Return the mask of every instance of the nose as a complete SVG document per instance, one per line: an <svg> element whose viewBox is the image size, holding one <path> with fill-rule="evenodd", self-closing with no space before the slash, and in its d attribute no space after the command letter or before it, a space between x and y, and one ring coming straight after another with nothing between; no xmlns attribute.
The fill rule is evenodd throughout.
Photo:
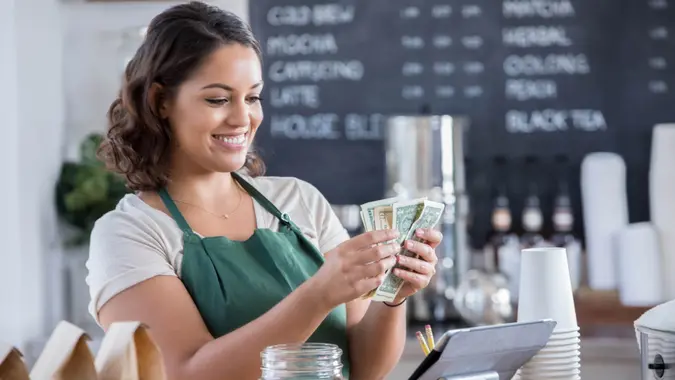
<svg viewBox="0 0 675 380"><path fill-rule="evenodd" d="M245 127L249 126L250 122L250 111L248 106L245 101L240 101L236 102L232 102L228 113L226 121L230 126L235 127Z"/></svg>

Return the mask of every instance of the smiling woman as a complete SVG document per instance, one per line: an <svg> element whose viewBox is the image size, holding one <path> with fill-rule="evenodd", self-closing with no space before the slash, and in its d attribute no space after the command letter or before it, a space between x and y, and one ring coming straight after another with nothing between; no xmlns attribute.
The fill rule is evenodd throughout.
<svg viewBox="0 0 675 380"><path fill-rule="evenodd" d="M265 166L255 152L242 149L248 144L220 144L224 137L244 136L247 143L251 141L263 117L259 94L262 89L260 48L256 40L240 19L230 14L224 14L231 19L224 19L214 25L214 31L198 31L200 14L197 9L182 8L188 17L171 21L157 18L144 43L127 67L124 85L119 98L113 102L109 112L110 128L100 152L111 168L125 175L132 190L155 191L167 184L172 161L180 161L181 156L186 155L199 164L223 171L233 172L245 165L253 177L262 174ZM203 34L202 38L211 44L200 49L189 46L194 42L185 37L190 34ZM180 143L179 154L170 155L171 134ZM159 54L163 61L163 66L157 67L157 57L149 53ZM216 28L223 28L223 34L217 34ZM224 145L226 150L213 150ZM214 139L203 139L210 136Z"/></svg>
<svg viewBox="0 0 675 380"><path fill-rule="evenodd" d="M373 231L350 239L322 194L310 184L295 178L263 177L264 166L251 147L263 117L260 95L263 86L260 48L247 25L235 15L197 1L169 8L151 21L145 39L127 67L120 96L112 102L109 112L109 131L98 152L110 169L122 175L134 193L124 197L114 210L99 218L91 234L87 281L91 296L90 313L104 329L116 321L133 320L146 324L160 347L170 379L258 379L260 375L260 353L268 346L306 342L327 343L340 348L345 379L383 379L399 360L405 341L405 307L400 307L409 296L428 284L436 259L434 249L442 238L436 231L419 231L425 242L406 246L421 258L401 260L399 276L409 282L393 304L373 303L360 297L380 284L386 270L394 265L400 246L389 243L397 236L397 231Z"/></svg>

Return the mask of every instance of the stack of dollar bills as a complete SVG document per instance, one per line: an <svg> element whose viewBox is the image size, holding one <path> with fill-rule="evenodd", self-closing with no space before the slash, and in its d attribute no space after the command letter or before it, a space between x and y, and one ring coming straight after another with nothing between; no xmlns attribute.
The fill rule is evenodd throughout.
<svg viewBox="0 0 675 380"><path fill-rule="evenodd" d="M400 233L396 243L401 245L407 240L420 240L415 234L415 230L434 228L441 219L445 205L437 202L431 201L425 197L409 200L397 198L390 198L371 202L361 205L361 218L366 231L389 229L397 229ZM398 264L385 273L385 279L381 285L363 296L363 298L370 298L374 301L381 301L392 302L405 281L393 274L393 269L397 268ZM409 256L417 257L417 255L403 248L399 254Z"/></svg>

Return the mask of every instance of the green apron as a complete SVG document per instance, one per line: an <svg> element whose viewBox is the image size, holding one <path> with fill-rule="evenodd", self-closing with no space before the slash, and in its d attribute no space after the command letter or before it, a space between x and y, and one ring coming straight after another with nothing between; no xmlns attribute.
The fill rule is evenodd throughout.
<svg viewBox="0 0 675 380"><path fill-rule="evenodd" d="M255 188L236 173L231 174L253 199L280 221L278 233L267 228L257 228L251 237L244 241L233 241L223 236L211 237L201 237L193 231L166 190L162 189L159 193L166 207L183 233L183 257L181 271L181 278L198 309L210 333L217 338L245 325L268 311L302 283L316 273L324 261L323 255L303 234L294 223ZM312 342L333 343L342 348L343 375L348 378L350 365L346 327L346 305L341 305L330 313L308 340Z"/></svg>

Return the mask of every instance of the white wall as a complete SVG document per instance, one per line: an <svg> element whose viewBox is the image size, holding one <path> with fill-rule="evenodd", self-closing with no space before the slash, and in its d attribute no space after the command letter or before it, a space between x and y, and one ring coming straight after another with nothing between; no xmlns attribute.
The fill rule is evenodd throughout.
<svg viewBox="0 0 675 380"><path fill-rule="evenodd" d="M59 285L48 281L59 268L54 267L52 258L60 249L53 199L53 190L64 156L71 156L82 137L90 131L105 131L105 113L118 88L120 58L117 54L120 30L126 27L135 27L147 24L151 17L172 3L147 2L143 3L122 2L116 3L64 3L60 0L0 0L0 132L0 156L2 183L0 187L0 340L22 348L30 341L43 339L53 328L58 316L54 314ZM220 0L213 2L246 18L246 0Z"/></svg>
<svg viewBox="0 0 675 380"><path fill-rule="evenodd" d="M61 42L59 9L55 0L5 0L0 3L0 82L2 86L0 94L0 109L2 134L0 153L3 180L0 189L0 245L0 260L2 271L0 278L0 339L21 347L30 336L44 333L46 308L45 257L56 237L52 189L60 164L63 129L63 94L61 68Z"/></svg>
<svg viewBox="0 0 675 380"><path fill-rule="evenodd" d="M21 315L14 309L20 307L21 299L20 294L14 290L21 282L21 275L15 268L22 268L22 257L16 252L20 252L20 239L16 222L19 217L19 208L17 202L19 191L19 186L17 182L18 172L19 153L17 83L17 68L14 15L15 11L15 0L6 0L0 3L0 82L2 86L0 93L0 128L3 137L0 141L0 160L3 166L2 172L3 180L0 186L0 199L8 201L0 201L0 237L3 247L0 251L0 306L0 339L11 342L16 342L20 340L22 335Z"/></svg>
<svg viewBox="0 0 675 380"><path fill-rule="evenodd" d="M87 134L93 131L104 131L106 124L105 116L109 105L117 92L124 62L123 55L132 51L123 48L120 31L126 30L130 32L147 24L151 18L175 2L158 2L136 3L121 2L119 3L77 3L64 5L65 27L64 73L66 80L67 105L66 138L69 148L68 157L74 156L77 143ZM248 20L246 0L217 0L209 2L231 11ZM132 42L126 46L134 46Z"/></svg>

